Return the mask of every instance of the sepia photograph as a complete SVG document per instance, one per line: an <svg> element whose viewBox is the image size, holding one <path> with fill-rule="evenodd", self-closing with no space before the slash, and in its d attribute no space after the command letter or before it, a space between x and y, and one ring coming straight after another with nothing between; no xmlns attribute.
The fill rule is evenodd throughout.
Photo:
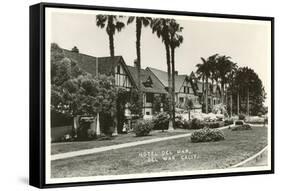
<svg viewBox="0 0 281 191"><path fill-rule="evenodd" d="M133 11L65 8L45 7L45 176L47 184L165 177L267 171L272 170L272 132L271 101L272 37L272 22L269 20L229 18L221 16L202 16Z"/></svg>

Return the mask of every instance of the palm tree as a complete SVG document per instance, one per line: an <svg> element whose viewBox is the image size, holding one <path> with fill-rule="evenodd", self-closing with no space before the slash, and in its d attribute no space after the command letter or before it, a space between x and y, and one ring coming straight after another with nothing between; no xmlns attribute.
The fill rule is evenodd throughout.
<svg viewBox="0 0 281 191"><path fill-rule="evenodd" d="M136 17L130 16L127 21L127 24L131 24L135 19L136 25L136 49L137 59L136 63L137 71L137 83L139 91L139 97L140 101L139 104L141 105L141 109L143 104L142 102L142 98L141 83L140 76L141 76L140 72L141 68L141 34L143 25L145 27L146 27L150 24L152 19L149 17Z"/></svg>
<svg viewBox="0 0 281 191"><path fill-rule="evenodd" d="M213 102L214 86L214 81L216 81L217 83L218 79L217 64L217 59L216 61L218 54L215 54L211 56L208 59L210 72L211 86L212 87L211 92L211 108L213 108Z"/></svg>
<svg viewBox="0 0 281 191"><path fill-rule="evenodd" d="M235 86L235 81L237 69L237 68L236 64L232 71L228 74L227 79L229 86L228 85L228 90L230 93L230 115L232 118L233 112L233 97Z"/></svg>
<svg viewBox="0 0 281 191"><path fill-rule="evenodd" d="M120 32L125 26L125 24L118 19L122 17L121 16L109 15L97 15L96 18L96 25L101 28L104 29L102 28L106 27L106 31L108 35L109 39L109 44L110 56L113 57L115 56L114 49L114 36L117 30L117 32Z"/></svg>
<svg viewBox="0 0 281 191"><path fill-rule="evenodd" d="M217 59L217 69L218 75L220 79L221 84L222 100L222 104L224 104L225 96L225 91L224 93L225 87L226 82L227 84L227 75L232 71L236 64L231 61L231 57L227 56L223 55L225 56L219 56Z"/></svg>
<svg viewBox="0 0 281 191"><path fill-rule="evenodd" d="M209 84L208 83L210 75L210 64L209 59L207 60L202 57L201 56L202 63L200 64L195 65L197 66L197 71L196 71L199 76L200 78L201 76L205 89L206 89L204 93L204 89L203 91L204 97L203 95L205 102L205 113L208 113L208 93L209 95L208 91L209 87L208 88ZM205 83L204 81L205 78Z"/></svg>
<svg viewBox="0 0 281 191"><path fill-rule="evenodd" d="M183 29L173 18L170 23L170 40L171 56L172 80L172 96L173 114L173 120L175 117L175 74L175 49L180 46L183 42L183 36L178 33L181 33Z"/></svg>
<svg viewBox="0 0 281 191"><path fill-rule="evenodd" d="M205 99L205 86L204 82L205 82L204 65L202 64L198 64L196 65L197 69L196 74L197 74L197 78L198 80L202 80L202 99L199 99L201 100L199 101L203 103Z"/></svg>
<svg viewBox="0 0 281 191"><path fill-rule="evenodd" d="M120 32L125 26L125 24L118 19L122 17L121 16L111 15L97 15L96 18L96 25L102 29L106 27L106 31L108 35L109 39L109 46L110 54L113 64L114 55L115 57L114 48L114 36L117 30L117 32ZM112 135L116 136L117 134L118 136L117 127L117 116L116 114L112 114L114 117L114 131Z"/></svg>
<svg viewBox="0 0 281 191"><path fill-rule="evenodd" d="M171 58L170 51L170 29L169 24L170 26L171 19L159 18L155 19L153 19L151 23L152 32L155 33L159 37L157 38L161 38L163 43L164 43L166 52L166 57L168 81L168 95L169 115L170 115L169 122L169 126L168 130L174 130L173 125L172 98L172 88L171 71L170 56Z"/></svg>

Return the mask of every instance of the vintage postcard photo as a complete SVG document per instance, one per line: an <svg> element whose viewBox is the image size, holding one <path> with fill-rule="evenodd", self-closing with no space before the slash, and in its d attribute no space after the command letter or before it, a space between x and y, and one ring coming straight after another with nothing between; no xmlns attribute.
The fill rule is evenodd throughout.
<svg viewBox="0 0 281 191"><path fill-rule="evenodd" d="M45 64L46 116L45 175L47 184L108 180L180 176L191 175L271 170L271 102L271 22L265 20L243 19L163 14L64 8L50 8L45 9Z"/></svg>

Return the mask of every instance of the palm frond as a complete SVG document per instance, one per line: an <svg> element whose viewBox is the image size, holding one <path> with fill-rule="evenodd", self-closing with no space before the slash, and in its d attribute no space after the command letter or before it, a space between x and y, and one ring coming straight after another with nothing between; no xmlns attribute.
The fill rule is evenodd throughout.
<svg viewBox="0 0 281 191"><path fill-rule="evenodd" d="M97 15L96 18L96 25L101 28L104 28L105 26L106 20L107 22L107 16L103 15Z"/></svg>
<svg viewBox="0 0 281 191"><path fill-rule="evenodd" d="M131 16L130 16L127 21L127 24L131 24L135 19L135 17Z"/></svg>
<svg viewBox="0 0 281 191"><path fill-rule="evenodd" d="M153 18L147 17L142 17L142 19L141 17L142 23L145 27L149 25L152 19Z"/></svg>
<svg viewBox="0 0 281 191"><path fill-rule="evenodd" d="M123 22L117 21L115 25L115 27L119 33L125 26L125 24Z"/></svg>

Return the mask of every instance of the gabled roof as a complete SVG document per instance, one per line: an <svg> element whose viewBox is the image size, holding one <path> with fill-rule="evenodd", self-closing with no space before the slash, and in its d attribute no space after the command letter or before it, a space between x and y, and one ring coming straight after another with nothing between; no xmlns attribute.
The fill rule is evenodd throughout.
<svg viewBox="0 0 281 191"><path fill-rule="evenodd" d="M199 81L197 81L197 92L199 93L203 93L203 83Z"/></svg>
<svg viewBox="0 0 281 191"><path fill-rule="evenodd" d="M167 91L166 91L164 86L163 85L151 72L147 70L141 69L141 78L140 76L141 84L141 91L145 92L154 93L167 94ZM133 79L135 84L137 84L137 68L132 66L127 66L128 69ZM151 87L147 86L145 86L145 82L149 82L151 79Z"/></svg>
<svg viewBox="0 0 281 191"><path fill-rule="evenodd" d="M155 76L156 77L158 78L165 87L168 87L168 76L167 72L157 69L149 67L147 67L147 70L151 71ZM184 82L188 77L187 75L175 75L175 92L179 92Z"/></svg>
<svg viewBox="0 0 281 191"><path fill-rule="evenodd" d="M176 75L175 78L175 92L179 92L181 88L182 87L185 80L187 80L187 75Z"/></svg>
<svg viewBox="0 0 281 191"><path fill-rule="evenodd" d="M219 85L214 84L213 92L211 93L216 94L214 93L219 92L219 94L221 94L221 90Z"/></svg>
<svg viewBox="0 0 281 191"><path fill-rule="evenodd" d="M98 69L98 73L100 74L111 75L116 64L123 61L122 56L115 56L112 58L110 57L95 57L84 54L74 52L64 49L62 49L65 56L66 57L76 62L81 69L95 76L97 73L97 67ZM98 68L97 66L98 63ZM112 61L113 58L113 62Z"/></svg>
<svg viewBox="0 0 281 191"><path fill-rule="evenodd" d="M149 67L146 68L149 69L161 82L165 87L168 87L168 79L167 72L157 69Z"/></svg>
<svg viewBox="0 0 281 191"><path fill-rule="evenodd" d="M132 77L129 72L124 60L122 56L114 56L113 58L109 56L107 57L96 57L68 50L64 49L58 47L57 49L50 49L53 51L62 51L62 52L66 58L68 58L77 64L77 66L85 72L93 75L94 76L98 75L96 74L113 75L114 73L114 69L115 67L118 63L122 65L128 76L133 86L137 87L136 86ZM51 52L51 54L55 53L56 52Z"/></svg>

